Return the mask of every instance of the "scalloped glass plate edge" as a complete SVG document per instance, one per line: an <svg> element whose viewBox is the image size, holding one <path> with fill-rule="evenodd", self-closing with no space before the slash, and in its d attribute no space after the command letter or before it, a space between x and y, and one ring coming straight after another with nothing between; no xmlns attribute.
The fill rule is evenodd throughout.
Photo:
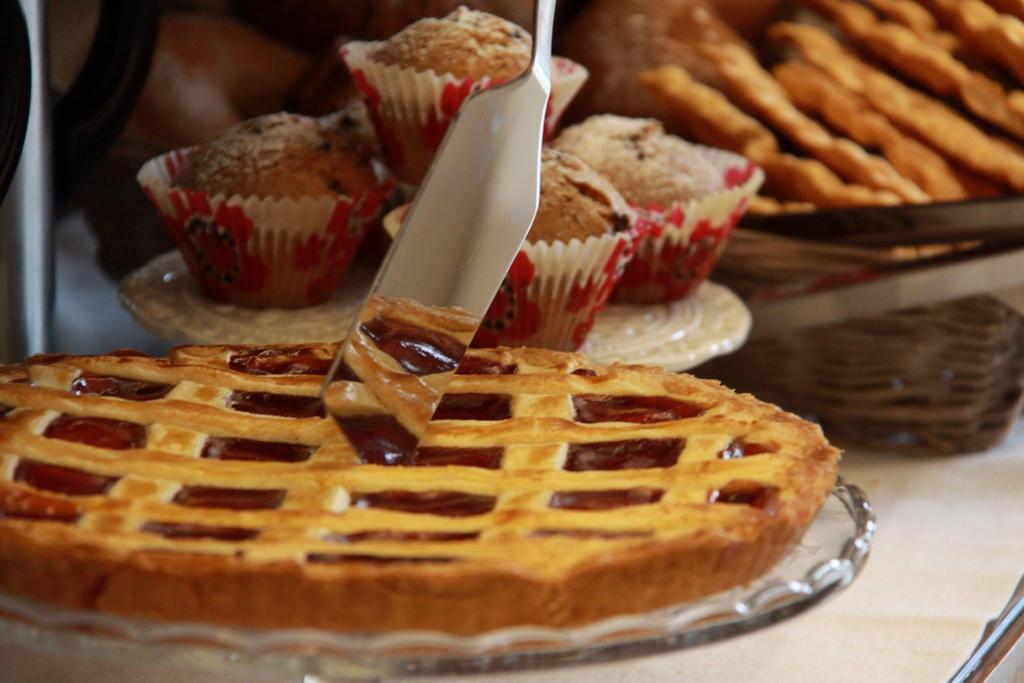
<svg viewBox="0 0 1024 683"><path fill-rule="evenodd" d="M370 679L396 675L443 674L520 670L609 661L689 648L761 629L806 611L844 589L859 575L868 557L875 528L874 513L863 491L839 477L832 493L801 542L776 568L752 584L651 613L616 617L578 628L513 627L469 637L429 632L400 632L376 635L358 635L308 630L257 631L188 623L161 623L115 617L99 613L52 608L0 593L0 640L32 648L74 649L95 657L132 658L162 666L239 674L244 669L265 674L318 677L322 679Z"/></svg>

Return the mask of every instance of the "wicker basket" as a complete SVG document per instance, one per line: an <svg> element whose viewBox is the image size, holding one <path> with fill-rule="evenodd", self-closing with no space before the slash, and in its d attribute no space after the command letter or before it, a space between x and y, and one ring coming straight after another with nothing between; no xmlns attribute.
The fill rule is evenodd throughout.
<svg viewBox="0 0 1024 683"><path fill-rule="evenodd" d="M994 297L978 296L950 302L802 330L776 337L755 339L737 353L702 366L697 372L819 421L831 439L844 446L910 453L951 454L983 450L998 444L1017 420L1024 397L1024 320L1012 309ZM866 267L877 269L932 255L934 250L889 250L884 252L824 246L744 232L734 240L715 278L750 296L769 287L852 275Z"/></svg>

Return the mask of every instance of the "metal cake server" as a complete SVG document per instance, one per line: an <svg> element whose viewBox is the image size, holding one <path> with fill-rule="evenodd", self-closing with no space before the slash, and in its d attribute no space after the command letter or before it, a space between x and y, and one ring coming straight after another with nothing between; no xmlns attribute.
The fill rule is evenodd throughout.
<svg viewBox="0 0 1024 683"><path fill-rule="evenodd" d="M532 57L528 71L509 83L473 94L462 106L451 123L423 183L347 337L340 347L322 391L326 406L365 461L383 465L412 454L445 389L526 236L537 211L540 188L540 156L551 77L551 47L555 0L536 0Z"/></svg>

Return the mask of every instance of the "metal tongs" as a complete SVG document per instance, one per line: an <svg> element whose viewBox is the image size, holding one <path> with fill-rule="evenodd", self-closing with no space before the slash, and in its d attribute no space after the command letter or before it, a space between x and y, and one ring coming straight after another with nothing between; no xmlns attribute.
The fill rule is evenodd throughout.
<svg viewBox="0 0 1024 683"><path fill-rule="evenodd" d="M952 249L947 256L895 271L874 274L869 282L821 291L752 306L754 336L764 336L912 307L932 304L979 294L992 294L1021 311L1024 298L1018 290L1024 283L1024 196L916 205L821 210L805 214L745 217L744 228L797 239L868 248L902 246L971 243L972 249Z"/></svg>
<svg viewBox="0 0 1024 683"><path fill-rule="evenodd" d="M1024 309L1024 298L1019 290L1024 284L1024 247L1019 244L968 253L962 257L892 273L884 273L867 282L814 292L795 297L752 305L751 310L753 319L752 336L770 336L801 329L913 307L934 304L980 294L992 294L1018 310Z"/></svg>
<svg viewBox="0 0 1024 683"><path fill-rule="evenodd" d="M341 345L323 390L325 403L364 461L384 464L414 452L420 438L532 224L539 204L541 147L551 79L551 48L555 0L536 0L532 58L528 72L509 83L473 94L456 114L396 238L345 341Z"/></svg>

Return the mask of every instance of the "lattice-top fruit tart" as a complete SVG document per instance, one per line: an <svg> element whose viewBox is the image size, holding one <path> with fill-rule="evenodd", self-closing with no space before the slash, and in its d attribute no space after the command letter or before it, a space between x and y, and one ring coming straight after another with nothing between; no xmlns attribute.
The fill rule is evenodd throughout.
<svg viewBox="0 0 1024 683"><path fill-rule="evenodd" d="M167 360L126 352L94 357L42 356L0 372L0 590L40 602L145 618L265 627L306 627L362 632L415 628L474 633L514 624L575 625L618 614L646 611L749 582L781 559L801 536L834 484L838 455L816 427L776 408L706 381L640 366L594 367L583 356L525 349L469 351L417 450L406 453L390 448L387 417L367 418L358 455L325 411L318 394L335 346L180 347ZM424 340L390 348L399 363L407 353L444 353Z"/></svg>

